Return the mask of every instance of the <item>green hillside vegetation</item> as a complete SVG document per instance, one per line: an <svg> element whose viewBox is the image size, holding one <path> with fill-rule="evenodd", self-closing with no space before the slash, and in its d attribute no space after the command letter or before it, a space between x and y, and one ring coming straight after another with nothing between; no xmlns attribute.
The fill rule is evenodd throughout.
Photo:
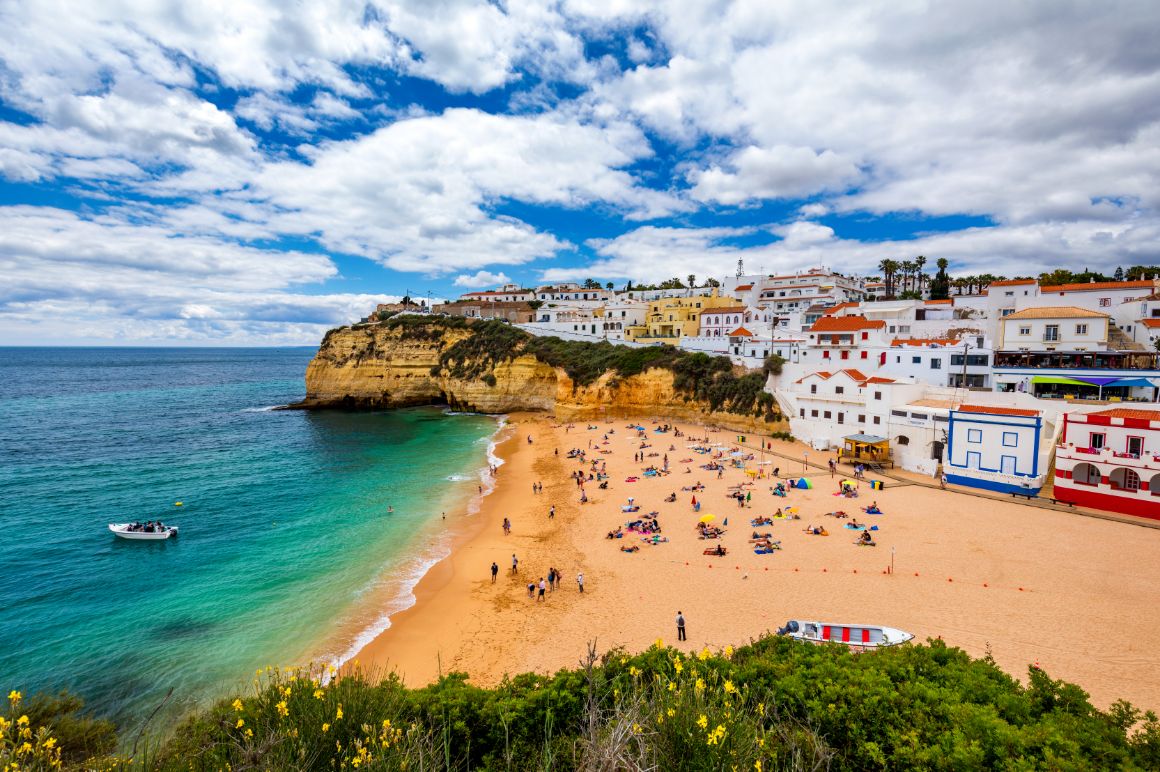
<svg viewBox="0 0 1160 772"><path fill-rule="evenodd" d="M1160 723L1121 701L1105 712L1095 709L1082 690L1032 667L1027 687L1002 672L990 658L974 659L937 641L857 655L836 644L813 646L769 636L737 650L685 652L657 645L636 656L616 651L550 677L524 673L488 690L469 684L463 674L450 674L428 687L408 690L394 676L378 679L355 675L327 683L323 669L261 671L245 694L228 698L181 724L164 743L138 752L132 762L88 760L84 768L180 770L254 769L481 770L764 770L787 769L882 770L915 769L1160 770ZM54 735L53 717L31 726L20 724L18 702L5 717L6 732L24 725L35 742L34 750L12 756L13 742L0 746L0 763L16 760L19 769L52 768L32 762L50 737L59 737L52 750L76 760L71 734Z"/></svg>
<svg viewBox="0 0 1160 772"><path fill-rule="evenodd" d="M439 366L433 370L433 376L442 373L461 379L480 379L494 386L492 371L495 366L526 354L533 355L546 364L563 369L577 386L588 386L609 371L617 378L627 378L653 368L667 369L673 373L675 389L689 399L707 402L712 410L776 418L775 402L771 394L764 391L767 373L780 372L781 360L775 356L768 358L765 371L737 375L728 357L686 351L670 346L634 347L614 345L607 342L592 343L533 336L504 322L494 320L478 321L455 317L410 316L393 317L385 323L389 328L404 330L407 336L419 340L436 340L447 330L468 330L471 334L441 351Z"/></svg>

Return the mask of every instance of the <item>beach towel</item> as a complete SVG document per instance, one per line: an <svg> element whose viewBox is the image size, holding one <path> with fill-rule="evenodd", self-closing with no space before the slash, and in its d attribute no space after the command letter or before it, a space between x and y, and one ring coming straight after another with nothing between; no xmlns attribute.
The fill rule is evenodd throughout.
<svg viewBox="0 0 1160 772"><path fill-rule="evenodd" d="M866 531L866 526L863 525L855 526L853 524L847 523L844 527L849 530L862 531Z"/></svg>

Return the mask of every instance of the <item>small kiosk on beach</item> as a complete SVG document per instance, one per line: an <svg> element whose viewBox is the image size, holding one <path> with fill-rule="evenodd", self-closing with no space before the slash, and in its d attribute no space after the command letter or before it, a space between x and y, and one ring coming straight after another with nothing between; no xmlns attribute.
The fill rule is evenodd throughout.
<svg viewBox="0 0 1160 772"><path fill-rule="evenodd" d="M860 463L880 465L894 467L888 439L880 436L861 434L856 434L843 437L843 447L839 454L839 459L854 464Z"/></svg>

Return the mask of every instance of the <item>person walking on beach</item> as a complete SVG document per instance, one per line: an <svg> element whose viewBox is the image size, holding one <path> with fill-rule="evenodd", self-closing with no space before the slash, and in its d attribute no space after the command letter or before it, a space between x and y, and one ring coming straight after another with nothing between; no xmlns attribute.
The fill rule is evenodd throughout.
<svg viewBox="0 0 1160 772"><path fill-rule="evenodd" d="M556 510L554 505L552 505L549 510L549 519L554 519L555 513Z"/></svg>
<svg viewBox="0 0 1160 772"><path fill-rule="evenodd" d="M497 564L494 560L491 566L491 583L495 584L499 569Z"/></svg>
<svg viewBox="0 0 1160 772"><path fill-rule="evenodd" d="M678 610L676 618L677 633L678 635L678 641L686 641L686 624L685 619L681 611Z"/></svg>
<svg viewBox="0 0 1160 772"><path fill-rule="evenodd" d="M836 475L836 463L833 459L829 459L829 467L831 474L832 479Z"/></svg>
<svg viewBox="0 0 1160 772"><path fill-rule="evenodd" d="M545 581L543 577L540 577L538 584L538 593L537 602L545 601L545 594L546 586Z"/></svg>
<svg viewBox="0 0 1160 772"><path fill-rule="evenodd" d="M580 593L583 594L584 590L584 578L583 573L578 573L577 578L578 588Z"/></svg>
<svg viewBox="0 0 1160 772"><path fill-rule="evenodd" d="M502 527L505 535L510 535L511 529L511 524L509 518L505 517L503 521Z"/></svg>
<svg viewBox="0 0 1160 772"><path fill-rule="evenodd" d="M514 552L512 555L512 568L511 570L512 574L516 574L518 571L518 560Z"/></svg>

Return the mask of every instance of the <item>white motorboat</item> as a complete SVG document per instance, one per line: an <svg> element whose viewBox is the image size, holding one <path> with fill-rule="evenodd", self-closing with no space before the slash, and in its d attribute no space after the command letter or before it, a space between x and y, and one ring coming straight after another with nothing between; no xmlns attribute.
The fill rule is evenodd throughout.
<svg viewBox="0 0 1160 772"><path fill-rule="evenodd" d="M785 635L796 640L817 643L833 642L860 649L871 649L902 644L913 639L914 635L898 629L876 625L858 624L847 624L813 621L791 620L776 632L780 635Z"/></svg>
<svg viewBox="0 0 1160 772"><path fill-rule="evenodd" d="M179 527L165 525L158 523L154 524L130 523L112 523L107 527L118 537L131 540L163 540L177 535Z"/></svg>

